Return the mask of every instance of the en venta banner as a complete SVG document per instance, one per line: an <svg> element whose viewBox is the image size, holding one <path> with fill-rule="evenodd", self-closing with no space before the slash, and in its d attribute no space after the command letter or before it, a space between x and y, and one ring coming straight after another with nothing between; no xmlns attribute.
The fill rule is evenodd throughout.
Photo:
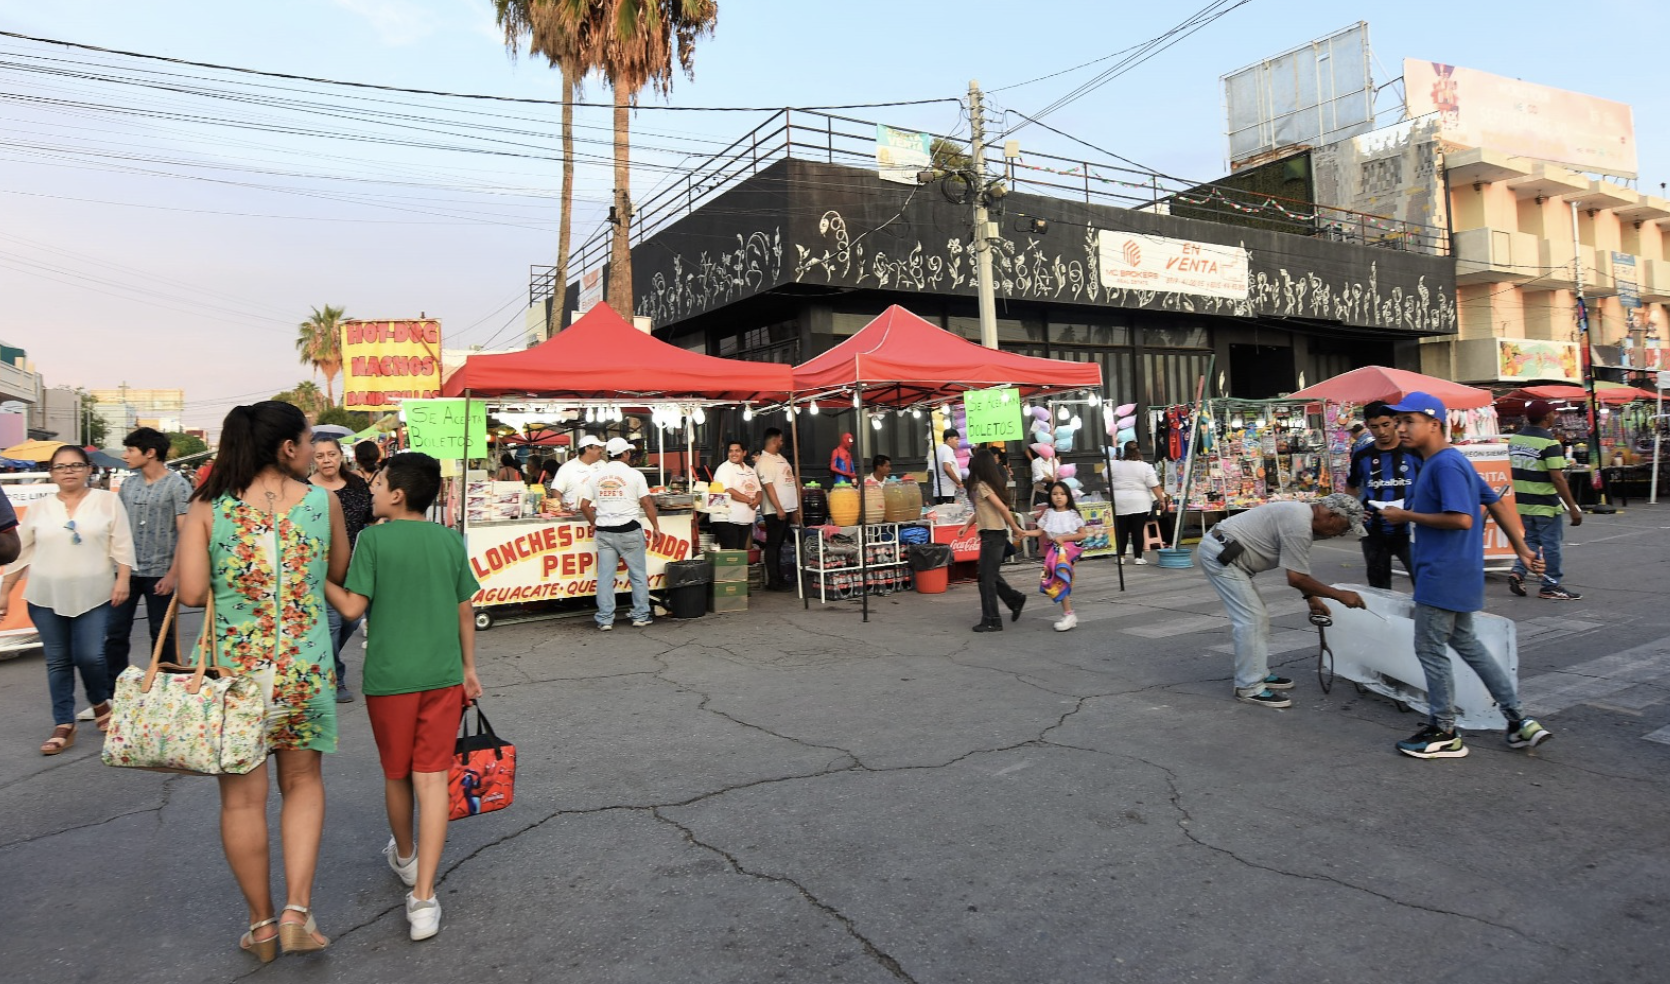
<svg viewBox="0 0 1670 984"><path fill-rule="evenodd" d="M343 406L353 411L382 411L394 409L401 400L435 398L441 394L441 323L433 318L383 321L347 321L342 324L340 343L344 381Z"/></svg>
<svg viewBox="0 0 1670 984"><path fill-rule="evenodd" d="M1098 247L1101 285L1105 288L1187 294L1245 300L1249 293L1249 252L1243 248L1196 242L1115 230L1098 230Z"/></svg>

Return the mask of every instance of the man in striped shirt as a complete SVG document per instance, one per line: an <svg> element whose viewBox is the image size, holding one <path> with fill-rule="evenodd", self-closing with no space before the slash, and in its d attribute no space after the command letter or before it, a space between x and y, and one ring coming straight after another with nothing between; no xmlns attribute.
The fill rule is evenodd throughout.
<svg viewBox="0 0 1670 984"><path fill-rule="evenodd" d="M1418 475L1422 459L1419 453L1401 445L1395 415L1384 402L1376 401L1366 407L1363 415L1372 441L1354 451L1351 461L1348 493L1368 504L1374 502L1402 505ZM1368 506L1365 525L1368 534L1360 542L1365 562L1367 581L1373 588L1390 589L1392 585L1392 561L1394 557L1400 560L1413 580L1408 523L1390 523L1377 507Z"/></svg>
<svg viewBox="0 0 1670 984"><path fill-rule="evenodd" d="M1553 404L1536 399L1526 405L1524 413L1526 426L1509 439L1509 452L1516 507L1524 527L1524 537L1530 549L1540 552L1545 565L1539 599L1571 602L1583 597L1562 587L1562 512L1569 514L1572 527L1581 525L1584 516L1575 501L1564 472L1567 464L1561 443L1549 429L1555 416ZM1527 593L1524 580L1527 569L1517 561L1509 577L1510 591L1523 598Z"/></svg>

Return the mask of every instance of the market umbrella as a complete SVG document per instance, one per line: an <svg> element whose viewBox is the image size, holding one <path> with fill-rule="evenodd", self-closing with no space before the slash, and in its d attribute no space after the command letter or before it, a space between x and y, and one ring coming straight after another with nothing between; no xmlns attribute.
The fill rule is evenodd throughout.
<svg viewBox="0 0 1670 984"><path fill-rule="evenodd" d="M99 449L85 449L90 462L94 467L103 468L127 468L125 461Z"/></svg>
<svg viewBox="0 0 1670 984"><path fill-rule="evenodd" d="M346 438L355 433L351 428L340 425L330 425L315 425L312 429L313 435L317 437L330 437L340 439Z"/></svg>
<svg viewBox="0 0 1670 984"><path fill-rule="evenodd" d="M66 442L30 440L0 451L0 458L24 460L34 462L46 462L60 448L64 446Z"/></svg>
<svg viewBox="0 0 1670 984"><path fill-rule="evenodd" d="M1516 414L1522 412L1524 403L1534 400L1543 400L1553 402L1570 402L1587 405L1587 392L1583 387L1574 385L1550 384L1518 388L1497 399L1497 404L1505 413ZM1596 381L1596 398L1598 403L1610 406L1624 405L1639 400L1656 400L1656 395L1626 385Z"/></svg>
<svg viewBox="0 0 1670 984"><path fill-rule="evenodd" d="M1494 398L1489 391L1418 373L1381 366L1367 366L1344 373L1291 394L1286 399L1327 401L1337 403L1365 404L1376 401L1395 402L1402 400L1408 393L1418 391L1437 397L1451 410L1477 409L1490 406Z"/></svg>

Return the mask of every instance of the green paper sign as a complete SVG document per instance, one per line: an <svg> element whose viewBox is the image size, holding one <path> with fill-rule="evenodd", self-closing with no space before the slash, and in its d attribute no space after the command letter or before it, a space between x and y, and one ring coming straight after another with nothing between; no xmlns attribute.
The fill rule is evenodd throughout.
<svg viewBox="0 0 1670 984"><path fill-rule="evenodd" d="M1025 433L1022 418L1022 403L1018 390L1013 388L997 388L986 390L971 390L964 393L968 441L973 444L1024 439Z"/></svg>
<svg viewBox="0 0 1670 984"><path fill-rule="evenodd" d="M452 460L464 458L485 458L487 454L486 428L487 410L485 402L457 399L407 400L401 402L411 451L421 452L442 460ZM468 421L464 418L466 401L469 405Z"/></svg>

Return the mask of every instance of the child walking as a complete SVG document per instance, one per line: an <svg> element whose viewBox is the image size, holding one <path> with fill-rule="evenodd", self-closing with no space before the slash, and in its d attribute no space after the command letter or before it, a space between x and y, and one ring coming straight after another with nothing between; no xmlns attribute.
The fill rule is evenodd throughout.
<svg viewBox="0 0 1670 984"><path fill-rule="evenodd" d="M1045 552L1040 592L1061 604L1064 616L1053 624L1056 631L1070 631L1078 624L1070 599L1074 574L1074 563L1084 549L1078 544L1088 536L1084 521L1076 506L1071 489L1063 481L1055 481L1048 486L1048 504L1040 509L1035 534L1048 542Z"/></svg>
<svg viewBox="0 0 1670 984"><path fill-rule="evenodd" d="M361 531L342 587L327 583L327 600L349 621L383 603L375 645L369 645L362 676L362 690L385 777L385 802L392 835L384 851L389 866L411 891L405 898L411 940L427 939L439 932L441 911L434 887L446 836L449 812L448 779L461 718L467 702L483 693L474 663L474 620L470 600L478 589L459 534L424 518L441 489L440 462L426 454L406 452L391 456L371 482L373 515L390 521ZM414 804L418 822L414 843Z"/></svg>

